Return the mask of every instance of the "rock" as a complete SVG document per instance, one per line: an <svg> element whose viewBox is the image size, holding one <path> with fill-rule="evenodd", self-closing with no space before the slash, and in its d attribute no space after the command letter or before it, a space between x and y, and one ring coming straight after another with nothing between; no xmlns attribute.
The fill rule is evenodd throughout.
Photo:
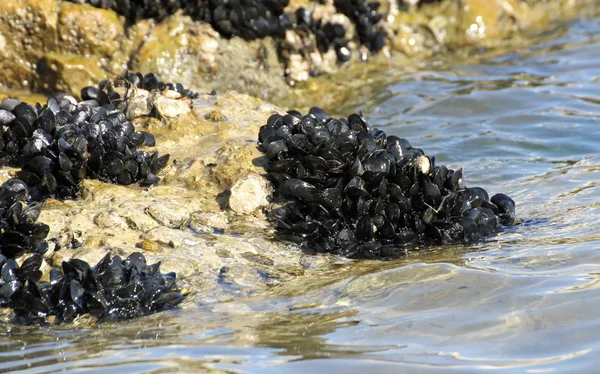
<svg viewBox="0 0 600 374"><path fill-rule="evenodd" d="M216 68L215 61L215 55L219 45L220 37L209 25L192 21L188 16L176 14L168 17L160 23L156 25L146 37L145 41L134 58L131 65L132 70L147 72L154 72L165 81L179 82L186 86L199 86L194 80L196 74L203 76Z"/></svg>
<svg viewBox="0 0 600 374"><path fill-rule="evenodd" d="M272 266L274 265L274 261L270 258L266 256L258 254L251 252L245 252L241 254L241 256L249 261L262 265L267 266Z"/></svg>
<svg viewBox="0 0 600 374"><path fill-rule="evenodd" d="M61 91L79 93L81 89L103 79L107 78L106 73L102 68L100 57L96 56L90 56L84 57L75 55L61 54L51 52L44 55L38 63L39 80L39 84L44 91Z"/></svg>
<svg viewBox="0 0 600 374"><path fill-rule="evenodd" d="M109 57L115 58L115 54L121 53L119 39L124 35L124 21L120 20L116 13L105 9L98 8L85 4L84 5L69 3L65 3L58 15L57 29L60 52L67 54L74 54L82 56L87 55L91 55L108 58Z"/></svg>
<svg viewBox="0 0 600 374"><path fill-rule="evenodd" d="M217 213L201 212L194 212L191 216L189 226L191 229L197 233L204 234L213 233L217 230L222 230L226 229L229 225L229 221L225 215L221 212Z"/></svg>
<svg viewBox="0 0 600 374"><path fill-rule="evenodd" d="M157 227L150 230L144 234L142 238L146 241L151 241L168 246L172 248L179 248L183 246L184 242L182 234L177 230L170 229L165 227Z"/></svg>
<svg viewBox="0 0 600 374"><path fill-rule="evenodd" d="M184 99L172 99L162 95L158 92L154 92L150 98L151 105L156 111L160 118L169 119L184 115L191 111L191 104L188 100Z"/></svg>
<svg viewBox="0 0 600 374"><path fill-rule="evenodd" d="M149 205L146 209L146 212L160 224L167 227L174 228L180 228L186 226L189 220L189 212L182 208L177 208L173 206L167 206L163 204L159 203Z"/></svg>
<svg viewBox="0 0 600 374"><path fill-rule="evenodd" d="M226 117L218 110L214 110L206 115L205 114L205 119L206 119L213 122L221 122L226 120Z"/></svg>
<svg viewBox="0 0 600 374"><path fill-rule="evenodd" d="M144 240L137 244L137 248L138 247L146 251L153 252L157 252L160 250L160 246L157 242L150 240Z"/></svg>
<svg viewBox="0 0 600 374"><path fill-rule="evenodd" d="M17 87L30 88L37 78L36 65L38 60L45 52L57 49L58 42L57 31L57 16L59 9L57 1L53 0L22 0L20 1L4 1L0 2L0 52L0 81L2 85Z"/></svg>
<svg viewBox="0 0 600 374"><path fill-rule="evenodd" d="M94 222L98 227L105 228L126 228L127 224L123 218L115 211L111 209L111 210L104 211L100 213L94 218Z"/></svg>
<svg viewBox="0 0 600 374"><path fill-rule="evenodd" d="M215 89L219 92L230 90L266 99L282 99L290 93L289 88L284 79L284 67L280 62L277 42L268 37L263 40L245 41L240 38L234 38L229 40L221 39L215 55L215 67L211 72L212 81L206 81L202 87L206 87L205 93Z"/></svg>
<svg viewBox="0 0 600 374"><path fill-rule="evenodd" d="M148 91L141 89L137 89L133 88L132 93L128 97L128 103L126 113L127 118L131 120L140 117L148 116L151 112L153 107L150 101L150 96Z"/></svg>
<svg viewBox="0 0 600 374"><path fill-rule="evenodd" d="M239 180L232 186L229 201L229 208L233 211L239 214L251 214L262 207L267 206L269 203L268 199L273 192L270 182L260 175L254 174L250 174Z"/></svg>
<svg viewBox="0 0 600 374"><path fill-rule="evenodd" d="M181 12L169 15L158 23L154 20L139 20L131 25L112 11L59 0L11 0L0 2L0 82L10 87L34 89L48 93L67 89L77 96L79 87L107 78L107 73L118 74L126 70L155 71L165 81L180 82L198 92L210 92L213 88L220 92L231 89L282 102L290 93L287 83L294 85L319 74L332 74L342 70L333 47L323 52L319 50L314 32L303 30L287 30L283 39L266 38L250 41L237 37L230 39L223 38L208 24L197 22ZM472 0L455 1L447 0L413 8L409 11L400 10L395 2L383 2L378 12L388 11L388 17L376 24L377 33L390 37L379 54L373 55L366 46L351 40L345 48L351 51L350 61L361 61L368 57L378 62L389 60L389 48L412 57L398 60L410 66L417 60L446 49L472 44L488 46L521 33L540 31L570 17L587 13L596 6L592 0L560 1L556 2L508 0ZM293 0L285 10L292 12L303 6L311 11L315 20L344 26L346 40L357 32L351 13L338 13L331 1L322 3Z"/></svg>

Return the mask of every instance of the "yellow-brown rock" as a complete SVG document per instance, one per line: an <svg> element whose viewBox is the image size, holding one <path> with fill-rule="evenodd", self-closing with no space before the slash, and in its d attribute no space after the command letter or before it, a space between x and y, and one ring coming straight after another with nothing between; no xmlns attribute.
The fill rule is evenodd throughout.
<svg viewBox="0 0 600 374"><path fill-rule="evenodd" d="M201 76L210 75L215 66L214 57L219 45L219 36L210 25L195 22L188 17L177 14L169 17L153 28L137 54L133 56L132 69L144 72L155 72L163 81L180 82L186 86L190 86L196 73Z"/></svg>
<svg viewBox="0 0 600 374"><path fill-rule="evenodd" d="M80 56L91 55L102 57L110 57L120 50L120 46L119 39L124 35L123 19L119 19L116 13L112 11L94 7L86 4L81 4L67 3L58 14L57 30L59 43L59 48L62 53L80 55Z"/></svg>
<svg viewBox="0 0 600 374"><path fill-rule="evenodd" d="M82 88L94 84L103 79L107 78L106 73L102 68L102 62L100 58L96 56L91 56L85 57L74 55L66 55L54 53L46 53L40 60L38 64L38 71L40 74L40 88L44 91L64 91L72 93L78 96Z"/></svg>
<svg viewBox="0 0 600 374"><path fill-rule="evenodd" d="M57 45L57 16L59 7L56 1L52 0L6 0L0 2L0 84L18 87L30 88L36 77L35 66L40 56L46 51L54 50Z"/></svg>
<svg viewBox="0 0 600 374"><path fill-rule="evenodd" d="M323 53L318 52L314 35L288 31L285 40L269 39L246 41L238 37L230 39L221 38L209 25L196 21L178 12L159 22L155 20L141 20L132 25L112 11L61 0L5 0L0 2L0 85L49 93L73 86L75 96L84 84L93 83L126 70L157 73L163 81L179 82L203 94L215 89L220 93L230 89L281 102L291 94L287 83L298 85L318 74L347 74L360 58L370 55L351 40L349 45L354 49L351 63L339 65L333 50ZM595 0L447 0L400 11L395 0L383 3L381 10L388 12L388 17L377 26L391 37L388 44L379 55L369 57L373 66L391 59L409 68L421 59L445 50L474 45L488 47L514 39L518 42L525 33L542 31L573 16L585 14L597 7ZM352 33L353 25L346 17L336 12L330 0L322 4L303 0L292 0L286 10L293 11L303 5L314 11L315 17L346 25L348 35ZM53 62L57 68L46 77L48 62ZM84 75L82 66L89 66L91 70ZM76 58L90 60L84 63Z"/></svg>

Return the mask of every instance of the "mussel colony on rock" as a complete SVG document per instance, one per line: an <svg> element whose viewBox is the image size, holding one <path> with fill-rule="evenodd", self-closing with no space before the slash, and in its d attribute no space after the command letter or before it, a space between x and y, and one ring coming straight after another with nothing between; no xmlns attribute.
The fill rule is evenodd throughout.
<svg viewBox="0 0 600 374"><path fill-rule="evenodd" d="M71 322L80 315L89 314L101 321L115 321L132 318L171 308L180 303L183 297L177 288L175 273L163 274L159 272L160 263L147 266L145 257L136 251L123 261L118 255L111 258L108 254L92 268L86 261L72 259L62 264L62 269L53 268L50 272L50 282L38 282L42 274L40 269L43 259L41 254L35 254L24 261L20 267L14 259L0 255L0 307L8 307L14 310L16 322L27 324L52 322L57 323Z"/></svg>
<svg viewBox="0 0 600 374"><path fill-rule="evenodd" d="M387 136L382 130L372 129L362 114L353 114L346 118L334 119L319 108L312 108L306 117L293 110L286 115L272 115L260 130L258 143L269 159L267 173L276 188L276 196L281 204L269 212L269 218L282 236L291 238L318 252L333 253L354 258L370 258L391 257L405 252L408 248L429 245L468 242L482 238L498 230L501 225L513 225L515 218L515 203L509 196L499 193L490 199L488 193L481 187L465 188L462 182L462 169L454 170L435 163L435 158L426 156L422 150L411 146L407 140L396 136Z"/></svg>
<svg viewBox="0 0 600 374"><path fill-rule="evenodd" d="M123 262L119 257L106 258L93 268L83 261L73 260L63 264L62 273L57 269L52 269L50 283L38 283L43 254L48 251L48 244L45 240L50 228L46 224L37 222L41 208L40 202L46 198L70 199L76 197L80 182L86 178L94 178L106 182L127 185L137 183L145 187L155 184L160 180L155 174L166 166L170 155L159 156L157 151L152 153L137 149L142 146L154 146L154 136L148 132L136 131L133 125L115 105L123 104L124 99L101 87L85 87L82 92L83 102L66 93L58 93L50 96L46 105L30 105L15 99L7 99L0 103L0 166L14 166L22 169L0 186L0 305L13 308L17 316L24 321L56 315L58 321L69 321L81 314L88 313L104 319L122 319L146 314L176 305L182 299L175 284L175 274L162 274L158 273L159 263L148 266L142 254L135 253ZM143 76L133 73L122 78L131 84L148 88L165 89L173 88L182 95L193 96L191 92L178 85L163 84L153 75ZM19 267L13 259L30 252L35 253Z"/></svg>
<svg viewBox="0 0 600 374"><path fill-rule="evenodd" d="M171 91L176 92L179 96L194 99L198 97L198 93L192 91L186 88L180 83L176 83L162 82L154 73L150 73L143 75L138 72L126 72L122 75L117 77L112 81L106 80L101 81L97 87L93 86L89 86L82 89L81 96L83 100L96 100L101 106L112 105L118 108L120 104L126 104L126 98L122 96L114 90L115 86L122 87L126 89L131 89L135 88L150 91L156 90L163 91Z"/></svg>
<svg viewBox="0 0 600 374"><path fill-rule="evenodd" d="M163 0L124 1L118 0L69 0L78 3L88 3L94 6L112 10L124 16L132 22L145 18L154 18L160 20L169 15L181 10L196 20L208 23L225 38L239 37L249 40L270 36L279 40L285 39L287 30L295 30L302 34L311 33L315 35L318 49L323 53L334 47L340 63L350 59L351 53L348 47L348 37L367 47L372 52L376 52L383 48L388 36L378 24L386 15L377 12L380 3L363 0L334 0L333 4L338 12L348 17L355 26L356 35L346 37L346 26L339 23L325 22L319 19L314 19L311 10L301 7L292 12L283 11L289 5L289 0Z"/></svg>
<svg viewBox="0 0 600 374"><path fill-rule="evenodd" d="M136 131L132 123L126 119L125 114L108 101L102 105L84 93L82 96L89 99L78 103L74 97L65 93L58 93L50 96L45 106L32 106L14 99L7 99L0 104L0 124L3 128L0 144L0 166L8 165L23 168L16 176L27 186L27 200L40 200L45 197L72 198L76 195L79 182L86 178L92 178L111 183L151 185L159 181L155 174L168 164L169 155L159 156L158 152L150 153L137 148L143 146L154 146L154 137L149 133L142 131Z"/></svg>

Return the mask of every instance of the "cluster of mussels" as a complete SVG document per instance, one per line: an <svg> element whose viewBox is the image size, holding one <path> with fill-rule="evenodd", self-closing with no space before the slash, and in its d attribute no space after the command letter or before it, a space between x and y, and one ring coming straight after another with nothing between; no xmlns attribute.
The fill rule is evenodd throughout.
<svg viewBox="0 0 600 374"><path fill-rule="evenodd" d="M385 46L386 38L386 34L382 31L377 29L376 24L385 17L385 14L376 13L381 3L373 2L368 3L363 0L335 0L334 3L337 10L348 17L356 26L357 34L360 44L368 47L370 51L377 52Z"/></svg>
<svg viewBox="0 0 600 374"><path fill-rule="evenodd" d="M117 77L112 81L106 80L101 81L97 87L93 86L89 86L82 89L81 96L83 100L93 100L97 101L99 105L103 106L107 105L114 106L118 108L126 101L126 97L122 97L118 92L114 90L114 85L120 85L126 89L137 88L143 89L149 91L157 90L162 91L168 90L173 91L183 97L194 99L198 97L198 93L192 91L186 88L180 83L174 83L162 82L155 73L150 73L143 75L138 72L126 72L122 75ZM109 87L109 82L113 82L113 87Z"/></svg>
<svg viewBox="0 0 600 374"><path fill-rule="evenodd" d="M159 272L160 262L147 266L145 257L139 253L133 253L123 261L118 255L111 258L108 254L93 268L85 261L74 259L62 263L62 269L54 268L50 271L50 281L39 282L42 275L40 269L43 259L41 254L34 254L23 262L20 267L14 259L0 255L0 307L9 307L15 311L15 320L24 324L43 323L53 319L56 324L70 322L80 315L89 314L101 321L113 321L138 317L176 306L183 298L176 285L176 277L175 273L163 274Z"/></svg>
<svg viewBox="0 0 600 374"><path fill-rule="evenodd" d="M351 58L345 37L346 30L343 25L312 20L312 14L308 9L300 8L294 13L284 11L290 0L143 0L139 1L127 0L69 0L78 3L89 3L94 6L113 10L134 22L141 18L153 18L160 19L180 9L195 19L208 23L225 38L237 36L250 40L269 36L283 40L286 30L308 28L316 37L320 52L325 52L331 47L335 48L339 61L344 62ZM363 0L335 0L334 5L337 11L347 16L356 26L357 33L356 37L361 44L366 46L373 52L378 52L385 44L387 34L377 30L376 25L386 14L378 13L379 3Z"/></svg>
<svg viewBox="0 0 600 374"><path fill-rule="evenodd" d="M314 34L319 52L326 53L329 49L333 47L336 53L337 58L339 62L346 62L351 58L351 54L346 37L346 29L342 24L329 22L324 23L322 20L314 20L312 12L308 9L302 7L297 10L295 14L289 14L287 19L292 26L297 30L308 30Z"/></svg>
<svg viewBox="0 0 600 374"><path fill-rule="evenodd" d="M290 1L287 0L149 0L69 0L78 3L88 3L96 7L113 10L119 14L123 15L132 22L142 19L152 18L159 20L181 9L193 18L211 24L213 28L226 38L237 36L250 40L272 36L283 38L285 33L284 20L279 18L283 15L283 11Z"/></svg>
<svg viewBox="0 0 600 374"><path fill-rule="evenodd" d="M126 185L137 182L143 185L152 185L160 180L155 174L167 165L170 155L159 156L157 152L150 153L137 148L141 146L154 146L155 140L151 134L143 131L136 131L132 123L127 120L123 112L117 109L110 101L100 104L90 93L88 88L81 94L86 100L78 103L74 97L65 93L52 94L45 106L33 106L15 99L7 99L0 104L0 124L3 128L0 144L0 158L2 166L7 165L23 168L17 174L18 179L26 184L30 199L38 201L47 196L54 196L58 198L73 198L77 193L79 183L86 178L93 178L108 182ZM99 93L104 91L97 90L97 99L102 100Z"/></svg>
<svg viewBox="0 0 600 374"><path fill-rule="evenodd" d="M63 199L74 198L83 178L95 178L109 183L152 185L160 180L155 174L167 165L170 155L160 156L137 148L143 146L154 146L154 136L144 131L136 131L133 125L115 105L120 98L110 96L101 88L87 87L82 90L84 101L79 102L70 94L58 93L50 96L45 106L33 106L15 99L7 99L0 103L0 166L11 165L22 169L0 186L0 306L12 307L18 316L26 319L56 315L59 321L68 321L80 314L89 313L107 319L129 318L173 306L182 299L175 286L175 274L158 274L159 264L147 266L141 254L133 254L124 262L119 258L105 258L92 270L84 261L73 260L63 265L63 274L54 268L50 284L37 284L42 256L48 249L46 238L50 227L38 221L42 200L48 197ZM158 81L154 75L133 74L125 77L134 83L150 88L170 87ZM19 268L13 259L31 251L35 253ZM177 92L191 96L191 92L175 85Z"/></svg>
<svg viewBox="0 0 600 374"><path fill-rule="evenodd" d="M186 3L194 4L197 1L179 0L68 0L72 2L81 4L88 3L95 7L106 9L111 9L120 14L133 21L141 19L145 19L152 18L160 20L169 15L174 13L178 10L186 7Z"/></svg>
<svg viewBox="0 0 600 374"><path fill-rule="evenodd" d="M312 108L306 117L294 111L286 115L272 115L260 130L258 143L269 159L267 171L283 204L270 212L269 217L281 234L299 241L315 251L333 253L355 258L374 258L394 256L412 246L467 242L484 237L497 230L502 225L513 225L515 217L515 202L505 194L496 194L491 199L486 191L481 187L465 188L462 183L462 170L452 170L443 165L435 165L435 158L426 156L422 150L411 146L407 140L396 136L387 136L382 130L372 129L362 114L352 114L346 119L333 118L319 108Z"/></svg>

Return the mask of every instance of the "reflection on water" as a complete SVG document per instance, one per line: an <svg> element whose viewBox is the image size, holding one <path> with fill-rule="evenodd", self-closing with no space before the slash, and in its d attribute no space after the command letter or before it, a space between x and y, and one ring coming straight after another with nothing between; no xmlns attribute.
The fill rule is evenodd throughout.
<svg viewBox="0 0 600 374"><path fill-rule="evenodd" d="M396 372L401 368L413 372L451 371L464 372L498 368L530 371L591 372L599 365L600 333L600 197L600 56L600 18L570 24L534 47L490 57L471 64L443 61L424 71L409 73L400 69L371 73L370 82L336 111L347 114L361 108L376 126L384 128L388 133L404 136L441 162L455 168L463 166L469 186L482 185L492 193L503 191L512 196L525 223L485 242L469 246L440 247L408 252L407 257L391 261L342 262L336 267L272 287L266 292L209 305L190 300L179 310L116 325L47 327L0 326L0 370L29 373L58 371L131 372L272 372L341 371L360 374L367 371Z"/></svg>

